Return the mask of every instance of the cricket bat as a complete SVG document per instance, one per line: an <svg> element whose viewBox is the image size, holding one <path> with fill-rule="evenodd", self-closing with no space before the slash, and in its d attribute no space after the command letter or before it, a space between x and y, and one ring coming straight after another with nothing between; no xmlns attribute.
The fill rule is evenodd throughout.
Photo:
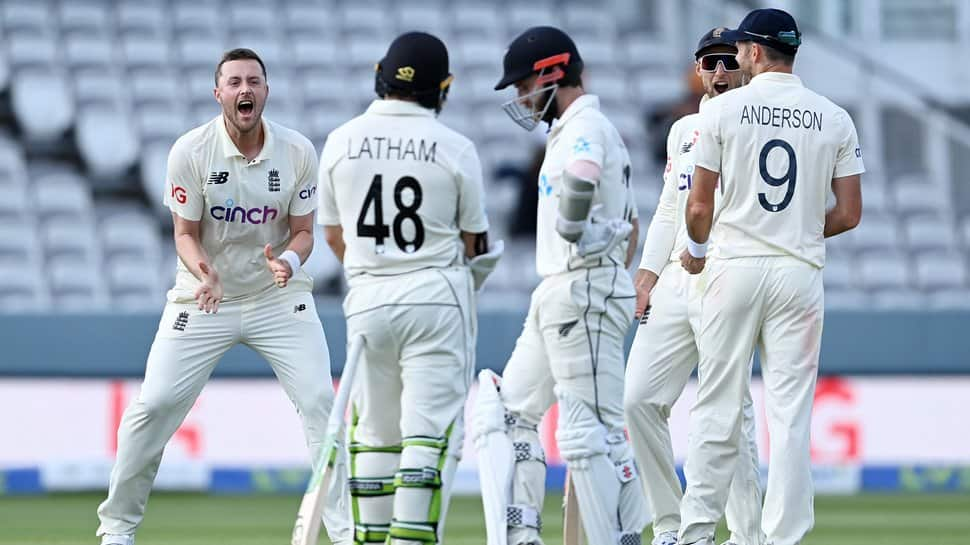
<svg viewBox="0 0 970 545"><path fill-rule="evenodd" d="M567 470L565 486L565 491L563 503L563 529L564 545L586 545L586 540L574 487L571 481L571 473Z"/></svg>
<svg viewBox="0 0 970 545"><path fill-rule="evenodd" d="M338 391L329 417L326 436L314 461L311 477L297 514L290 545L316 545L319 537L322 513L329 481L332 476L329 463L338 449L343 447L344 418L349 400L350 390L363 347L365 343L363 336L358 336L350 341L347 359L342 373Z"/></svg>

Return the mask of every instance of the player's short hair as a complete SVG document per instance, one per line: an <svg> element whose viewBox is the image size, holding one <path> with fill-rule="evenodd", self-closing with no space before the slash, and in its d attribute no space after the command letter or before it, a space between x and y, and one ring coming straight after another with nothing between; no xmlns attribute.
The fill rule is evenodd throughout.
<svg viewBox="0 0 970 545"><path fill-rule="evenodd" d="M236 48L225 52L222 57L215 70L215 84L218 88L219 82L218 84L222 66L227 62L237 60L254 60L258 62L263 72L264 79L266 79L266 69L264 64L260 57L253 50L246 48Z"/></svg>
<svg viewBox="0 0 970 545"><path fill-rule="evenodd" d="M773 63L779 63L788 66L792 66L795 59L795 54L788 54L766 44L760 43L758 45L762 47L766 60Z"/></svg>

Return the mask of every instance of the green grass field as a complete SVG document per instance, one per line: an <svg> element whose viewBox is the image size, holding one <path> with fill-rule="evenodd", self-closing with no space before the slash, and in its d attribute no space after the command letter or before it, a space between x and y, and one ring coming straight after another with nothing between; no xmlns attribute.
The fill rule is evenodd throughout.
<svg viewBox="0 0 970 545"><path fill-rule="evenodd" d="M869 495L842 497L821 497L816 500L816 528L805 541L805 545L963 545L970 543L970 495ZM260 496L236 497L156 493L150 500L145 522L138 533L138 545L259 545L286 544L299 501L297 496ZM97 523L95 509L102 495L78 494L34 497L0 497L0 545L96 545L99 541L93 536ZM446 543L453 545L482 545L486 542L479 498L461 497L455 499L448 522ZM561 543L561 497L547 497L544 519L546 528L542 535L548 545ZM649 530L644 542L649 543Z"/></svg>

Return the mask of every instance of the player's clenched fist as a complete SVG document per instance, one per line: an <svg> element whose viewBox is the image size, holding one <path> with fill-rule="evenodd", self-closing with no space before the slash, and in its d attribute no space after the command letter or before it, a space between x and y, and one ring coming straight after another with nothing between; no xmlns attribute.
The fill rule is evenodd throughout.
<svg viewBox="0 0 970 545"><path fill-rule="evenodd" d="M689 274L698 274L703 271L706 261L706 257L697 258L690 255L689 251L685 249L680 256L680 260L683 267Z"/></svg>
<svg viewBox="0 0 970 545"><path fill-rule="evenodd" d="M264 255L266 259L268 268L273 275L275 284L280 288L286 287L288 280L293 276L293 271L289 263L285 260L279 259L273 256L271 244L267 244L264 248Z"/></svg>
<svg viewBox="0 0 970 545"><path fill-rule="evenodd" d="M217 313L219 304L223 297L223 289L222 284L216 271L205 263L200 261L199 268L202 274L202 282L195 292L195 297L199 309L209 313Z"/></svg>

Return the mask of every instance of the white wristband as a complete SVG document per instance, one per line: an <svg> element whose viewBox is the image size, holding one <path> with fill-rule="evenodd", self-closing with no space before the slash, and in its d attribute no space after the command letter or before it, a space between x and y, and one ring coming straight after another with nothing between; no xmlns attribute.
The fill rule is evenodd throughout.
<svg viewBox="0 0 970 545"><path fill-rule="evenodd" d="M706 256L708 246L708 242L698 243L691 239L691 238L688 234L687 239L687 250L691 256L698 259L707 257Z"/></svg>
<svg viewBox="0 0 970 545"><path fill-rule="evenodd" d="M290 266L291 270L291 274L295 274L301 267L301 261L299 255L295 252L291 250L286 250L280 255L278 259L287 262Z"/></svg>

